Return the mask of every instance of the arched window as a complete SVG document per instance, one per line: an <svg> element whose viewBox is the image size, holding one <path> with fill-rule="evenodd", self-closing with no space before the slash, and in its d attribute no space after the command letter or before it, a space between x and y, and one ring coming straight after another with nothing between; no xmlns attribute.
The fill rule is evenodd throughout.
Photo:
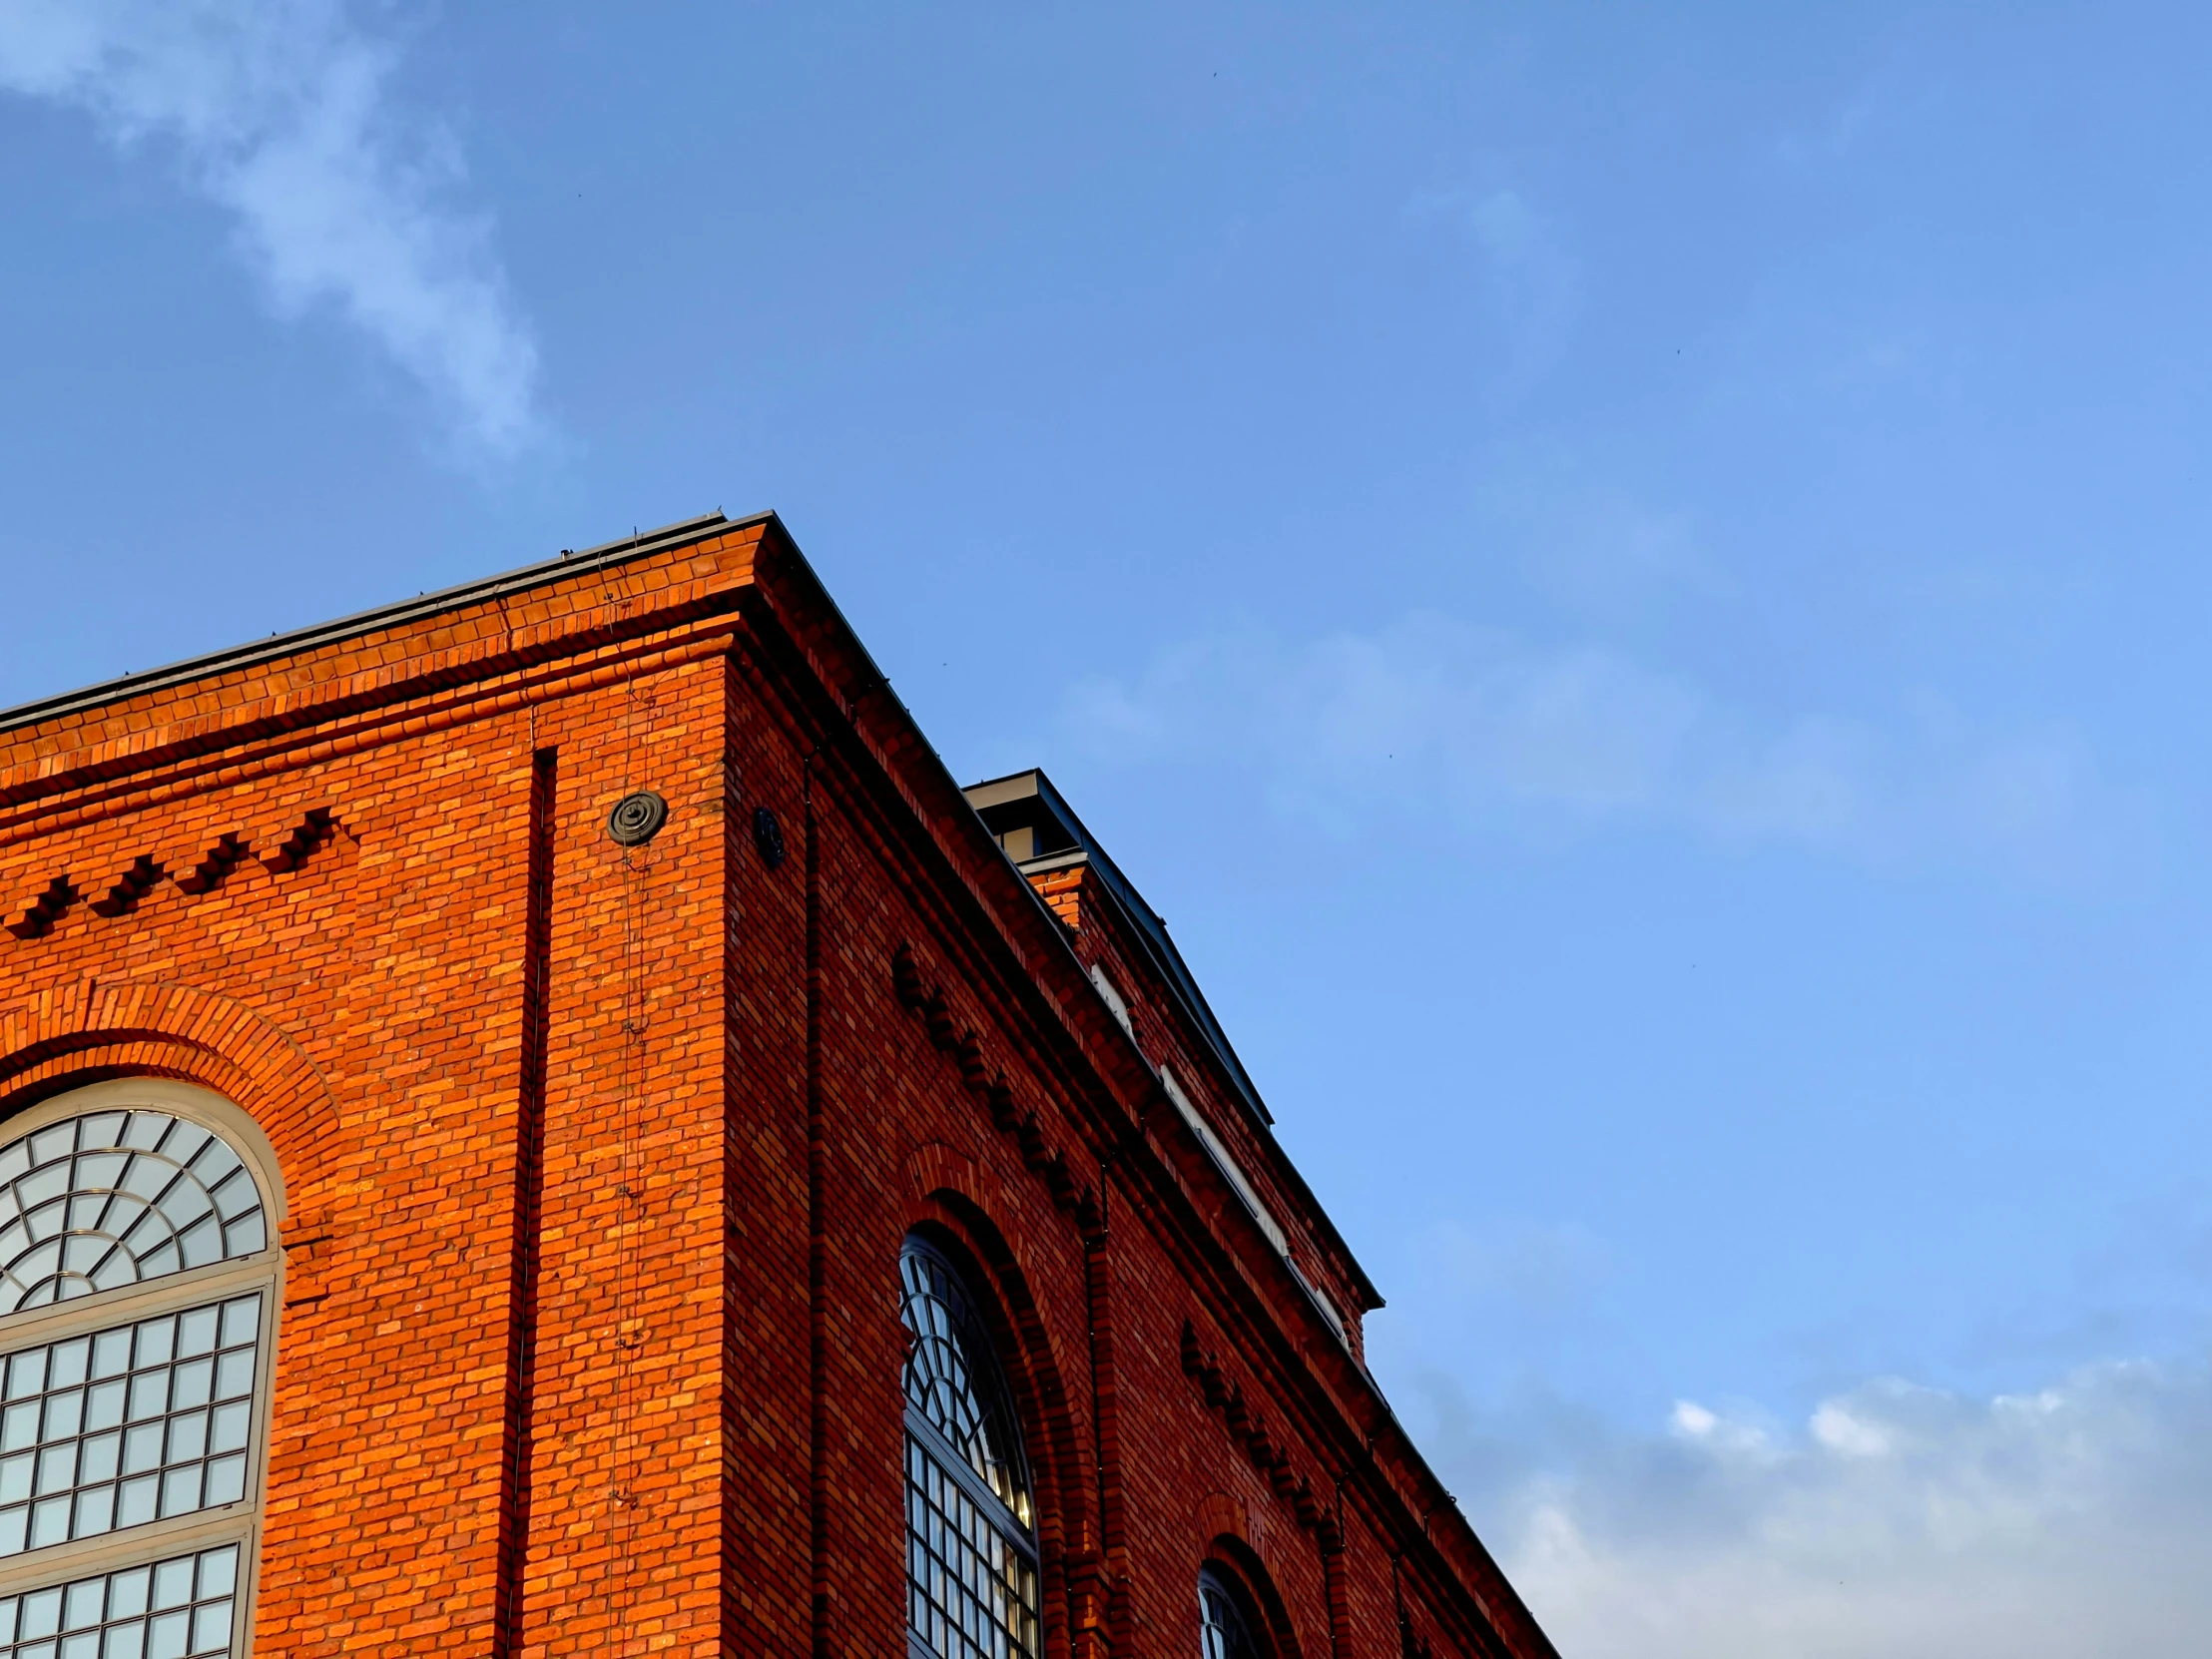
<svg viewBox="0 0 2212 1659"><path fill-rule="evenodd" d="M903 1374L909 1566L909 1648L914 1654L948 1659L1033 1659L1039 1648L1039 1596L1033 1496L1019 1426L989 1335L975 1302L950 1261L924 1240L910 1236L901 1250L902 1318L910 1337Z"/></svg>
<svg viewBox="0 0 2212 1659"><path fill-rule="evenodd" d="M1201 1570L1198 1584L1201 1619L1201 1659L1261 1659L1261 1649L1254 1640L1240 1595L1225 1575L1210 1567Z"/></svg>
<svg viewBox="0 0 2212 1659"><path fill-rule="evenodd" d="M109 1659L245 1655L265 1456L268 1365L277 1292L266 1143L227 1102L183 1084L136 1080L96 1085L33 1108L0 1128L0 1659Z"/></svg>
<svg viewBox="0 0 2212 1659"><path fill-rule="evenodd" d="M164 1112L140 1108L70 1116L0 1149L0 1316L262 1252L269 1240L259 1190L237 1154L214 1131Z"/></svg>

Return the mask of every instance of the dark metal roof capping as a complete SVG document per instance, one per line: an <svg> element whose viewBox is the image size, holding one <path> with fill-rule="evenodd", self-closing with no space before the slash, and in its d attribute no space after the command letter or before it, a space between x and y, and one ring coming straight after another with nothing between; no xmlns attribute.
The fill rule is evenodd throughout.
<svg viewBox="0 0 2212 1659"><path fill-rule="evenodd" d="M1041 770L1035 769L967 787L963 792L996 834L1002 828L995 822L1010 807L1026 828L1059 843L1032 841L1034 856L1015 859L1025 872L1050 868L1056 863L1088 862L1100 875L1130 917L1160 977L1175 991L1189 1018L1204 1035L1247 1104L1263 1123L1273 1125L1273 1118L1168 933L1165 920L1152 909L1106 853ZM1043 807L1064 833L1051 837L1050 827L1034 824L1034 813L1022 814L1016 804L1032 801ZM1070 846L1081 849L1081 859L1070 855Z"/></svg>
<svg viewBox="0 0 2212 1659"><path fill-rule="evenodd" d="M10 731L234 669L248 667L288 655L540 586L587 569L604 568L696 539L717 527L739 528L775 520L773 509L730 520L718 510L590 548L564 552L556 558L375 609L146 671L0 712L0 732Z"/></svg>

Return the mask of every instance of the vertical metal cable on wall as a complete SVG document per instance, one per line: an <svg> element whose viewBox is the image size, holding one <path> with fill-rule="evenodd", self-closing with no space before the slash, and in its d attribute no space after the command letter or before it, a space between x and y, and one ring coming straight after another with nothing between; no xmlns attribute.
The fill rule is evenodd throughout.
<svg viewBox="0 0 2212 1659"><path fill-rule="evenodd" d="M649 919L650 873L658 860L649 842L622 843L620 860L622 1009L617 1084L613 1290L614 1383L608 1504L609 1542L604 1577L610 1653L630 1651L640 1499L636 1413L636 1367L646 1340L643 1312L646 1193L638 1156L647 1055L649 994L646 973L645 934ZM639 707L655 704L634 677L623 686L622 792L625 799L640 788ZM616 613L627 620L636 599L625 590Z"/></svg>
<svg viewBox="0 0 2212 1659"><path fill-rule="evenodd" d="M636 1544L640 1516L637 1367L648 1336L644 1321L647 1202L639 1144L643 1135L650 1013L645 938L650 916L650 875L658 860L654 846L644 843L622 847L622 1012L617 1114L614 1332L616 1375L610 1514L613 1547L608 1557L608 1612L614 1652L629 1651L631 1609L635 1598ZM624 796L639 788L638 707L654 703L634 680L626 687Z"/></svg>

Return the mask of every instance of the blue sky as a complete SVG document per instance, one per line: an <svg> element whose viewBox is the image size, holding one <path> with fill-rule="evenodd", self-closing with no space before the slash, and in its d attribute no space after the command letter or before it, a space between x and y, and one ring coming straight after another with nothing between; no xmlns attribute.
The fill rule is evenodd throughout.
<svg viewBox="0 0 2212 1659"><path fill-rule="evenodd" d="M2194 1567L2212 1541L2212 1115L2205 1111L2212 888L2204 872L2212 249L2212 21L2183 6L632 6L0 0L0 558L17 618L0 672L9 704L709 509L779 508L958 775L1044 764L1175 928L1316 1187L1392 1301L1371 1328L1378 1373L1570 1655L2194 1653L2212 1610Z"/></svg>

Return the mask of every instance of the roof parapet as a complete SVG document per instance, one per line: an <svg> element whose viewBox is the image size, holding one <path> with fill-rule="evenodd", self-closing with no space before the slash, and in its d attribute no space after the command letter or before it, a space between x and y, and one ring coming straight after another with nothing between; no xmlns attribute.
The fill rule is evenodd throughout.
<svg viewBox="0 0 2212 1659"><path fill-rule="evenodd" d="M1041 769L1031 770L965 787L963 793L996 840L1025 875L1081 862L1095 869L1133 921L1158 975L1175 993L1187 1018L1208 1042L1248 1108L1265 1125L1275 1122L1166 929L1166 924L1106 854Z"/></svg>
<svg viewBox="0 0 2212 1659"><path fill-rule="evenodd" d="M1153 910L1101 846L1040 768L965 786L962 792L990 833L1025 879L1083 865L1095 873L1127 921L1157 980L1168 989L1185 1020L1214 1056L1263 1145L1275 1148L1277 1166L1323 1239L1341 1255L1369 1312L1383 1306L1383 1298L1355 1258L1294 1165L1276 1144L1272 1129L1275 1120L1169 934L1165 919ZM1285 1250L1285 1257L1342 1339L1346 1330L1342 1318ZM1187 1116L1195 1117L1171 1079L1164 1083ZM1250 1194L1241 1174L1230 1176L1242 1194ZM1262 1222L1264 1232L1279 1233L1271 1217Z"/></svg>
<svg viewBox="0 0 2212 1659"><path fill-rule="evenodd" d="M717 527L742 528L777 518L772 509L729 520L719 509L589 548L561 551L555 558L381 607L124 676L0 711L0 734L237 669L255 666L300 652L541 586L587 570L613 565L697 539Z"/></svg>

